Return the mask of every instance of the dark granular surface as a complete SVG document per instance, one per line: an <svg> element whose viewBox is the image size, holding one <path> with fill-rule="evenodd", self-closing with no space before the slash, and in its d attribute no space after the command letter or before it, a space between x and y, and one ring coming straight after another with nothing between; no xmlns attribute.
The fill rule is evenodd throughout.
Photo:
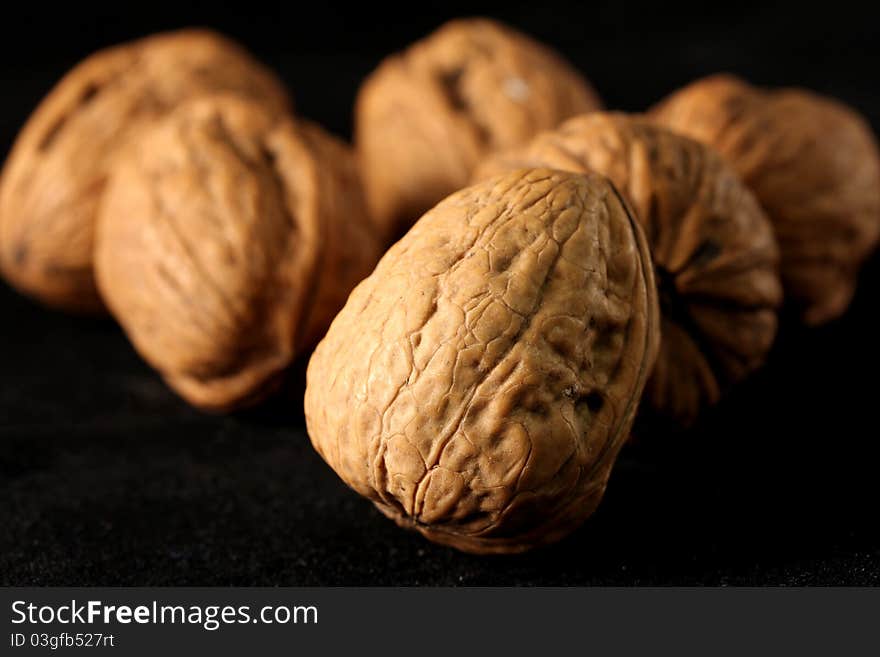
<svg viewBox="0 0 880 657"><path fill-rule="evenodd" d="M877 327L868 302L879 281L875 264L848 320L808 335L784 335L768 366L741 393L725 401L693 431L681 437L659 437L625 448L599 512L579 530L556 546L513 557L474 557L432 544L397 527L340 482L310 447L298 402L228 418L201 414L179 401L137 357L112 322L69 318L43 310L3 289L0 299L7 320L0 346L0 528L0 583L12 585L79 585L562 584L880 584L880 525L876 522L878 442L872 439L875 388L865 385L880 362L877 350L854 353Z"/></svg>

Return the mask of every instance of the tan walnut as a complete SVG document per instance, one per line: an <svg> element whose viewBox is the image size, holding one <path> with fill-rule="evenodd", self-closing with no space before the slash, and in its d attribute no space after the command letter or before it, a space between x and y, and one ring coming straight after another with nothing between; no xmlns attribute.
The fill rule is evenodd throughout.
<svg viewBox="0 0 880 657"><path fill-rule="evenodd" d="M389 57L366 80L357 96L355 136L369 206L380 231L391 241L400 236L418 217L445 196L467 185L474 166L489 152L521 143L540 130L556 126L562 119L598 108L600 103L589 83L555 52L528 37L489 19L453 20L403 52Z"/></svg>
<svg viewBox="0 0 880 657"><path fill-rule="evenodd" d="M717 75L696 82L671 95L651 111L652 118L663 125L711 145L727 159L758 198L772 222L781 250L781 270L787 300L807 324L816 325L834 319L846 310L854 293L859 269L880 240L880 161L874 136L866 121L850 108L834 100L800 89L762 90L730 75Z"/></svg>
<svg viewBox="0 0 880 657"><path fill-rule="evenodd" d="M647 406L654 413L683 426L691 425L703 407L716 402L724 388L760 366L775 337L781 293L778 271L778 252L770 225L753 196L721 159L705 146L643 120L618 113L597 112L568 120L557 129L537 136L529 144L488 159L476 170L475 179L516 168L542 166L581 172L593 171L608 177L630 203L645 230L652 252L660 296L662 340L657 365L646 390Z"/></svg>
<svg viewBox="0 0 880 657"><path fill-rule="evenodd" d="M138 350L184 398L198 407L227 410L256 400L272 388L298 354L318 341L352 288L374 266L379 254L367 215L353 154L348 147L316 126L274 114L238 96L216 96L188 102L157 123L120 156L107 186L98 221L95 255L97 281L108 306Z"/></svg>
<svg viewBox="0 0 880 657"><path fill-rule="evenodd" d="M305 403L308 431L317 450L342 479L402 526L416 529L432 540L476 553L515 552L562 538L591 514L600 501L619 448L625 442L657 348L657 300L647 244L636 222L606 178L539 169L513 172L454 193L430 211L383 257L373 274L356 288L309 362Z"/></svg>
<svg viewBox="0 0 880 657"><path fill-rule="evenodd" d="M146 38L95 53L71 70L42 101L19 134L5 165L0 183L0 269L13 286L53 306L76 311L100 311L103 306L95 287L92 264L94 221L107 176L120 149L141 130L185 100L210 92L231 91L251 97L280 112L287 109L288 101L280 81L237 45L219 34L201 30L186 30Z"/></svg>

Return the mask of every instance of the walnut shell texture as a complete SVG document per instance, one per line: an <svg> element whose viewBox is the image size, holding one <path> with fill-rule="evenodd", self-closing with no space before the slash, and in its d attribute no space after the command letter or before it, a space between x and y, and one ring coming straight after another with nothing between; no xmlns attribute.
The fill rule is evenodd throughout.
<svg viewBox="0 0 880 657"><path fill-rule="evenodd" d="M202 30L185 30L146 38L95 53L71 70L39 105L18 136L4 168L0 185L0 268L13 286L51 305L73 311L100 312L103 307L94 283L92 256L95 217L108 174L120 149L143 129L185 100L213 92L234 92L254 98L281 113L290 106L281 82L237 45L221 35Z"/></svg>
<svg viewBox="0 0 880 657"><path fill-rule="evenodd" d="M447 195L468 184L472 168L489 152L521 143L541 130L554 127L565 118L600 107L600 102L588 82L555 52L519 32L488 19L462 19L449 22L402 53L390 56L368 77L357 96L355 134L370 211L380 230L392 241L401 235L418 217Z"/></svg>
<svg viewBox="0 0 880 657"><path fill-rule="evenodd" d="M95 255L97 282L109 308L139 351L187 401L202 408L226 410L260 399L279 379L297 355L318 341L354 286L378 260L379 250L368 220L353 153L348 147L316 126L274 114L238 96L216 96L191 101L157 123L117 159L117 169L110 178L98 222Z"/></svg>
<svg viewBox="0 0 880 657"><path fill-rule="evenodd" d="M744 377L762 364L777 332L777 308L781 302L781 286L778 273L778 251L770 225L753 196L712 149L649 122L619 113L597 112L568 120L555 130L543 133L524 146L487 159L475 172L476 179L523 167L550 167L578 172L592 171L607 176L629 202L646 233L652 252L660 298L662 335L660 353L646 391L647 407L658 415L683 427L694 423L703 407L717 402L724 388Z"/></svg>
<svg viewBox="0 0 880 657"><path fill-rule="evenodd" d="M403 526L416 529L432 540L475 553L516 552L561 538L591 514L600 501L619 448L625 442L657 347L657 299L645 237L612 186L604 178L538 169L509 173L455 193L430 211L383 257L373 274L356 288L309 362L305 400L307 426L315 448L343 480Z"/></svg>
<svg viewBox="0 0 880 657"><path fill-rule="evenodd" d="M670 96L651 111L652 118L661 124L715 147L755 193L772 222L781 250L781 269L786 298L807 324L818 325L840 316L847 308L855 291L859 268L880 240L880 158L875 137L866 121L846 105L802 89L762 90L730 75L717 75L695 82Z"/></svg>

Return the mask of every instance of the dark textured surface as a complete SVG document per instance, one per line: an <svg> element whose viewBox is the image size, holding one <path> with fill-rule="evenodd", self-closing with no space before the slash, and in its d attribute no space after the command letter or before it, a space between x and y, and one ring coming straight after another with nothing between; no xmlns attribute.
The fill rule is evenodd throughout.
<svg viewBox="0 0 880 657"><path fill-rule="evenodd" d="M435 546L396 527L338 481L309 446L295 388L289 402L236 417L213 417L189 409L142 363L112 322L70 317L44 310L2 287L0 297L0 584L25 584L880 584L880 543L876 379L880 358L875 301L880 289L880 258L867 268L851 312L838 323L813 331L787 326L766 367L685 436L650 436L624 452L597 515L567 540L554 547L517 557L473 557ZM736 16L608 7L591 2L591 10L486 9L554 43L591 77L610 106L640 110L689 78L720 69L732 70L761 83L799 83L836 95L856 105L880 128L880 99L874 87L880 48L875 42L876 15L853 14L837 3L834 12L740 7ZM4 94L0 115L0 147L3 153L33 105L64 70L95 47L162 28L202 22L226 30L253 48L291 84L302 112L345 134L357 82L383 54L421 35L454 11L408 16L387 12L353 14L325 2L304 17L292 9L257 12L246 20L229 8L221 15L207 3L177 7L102 7L43 20L4 20L0 42ZM22 58L23 43L33 46L32 56Z"/></svg>

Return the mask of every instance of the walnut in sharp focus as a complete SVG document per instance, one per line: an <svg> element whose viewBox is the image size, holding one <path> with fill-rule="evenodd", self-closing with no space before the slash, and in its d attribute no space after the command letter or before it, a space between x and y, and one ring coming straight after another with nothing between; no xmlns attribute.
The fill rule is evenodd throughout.
<svg viewBox="0 0 880 657"><path fill-rule="evenodd" d="M103 306L95 287L92 264L94 222L108 172L112 170L117 152L144 128L187 99L213 92L231 91L248 96L279 112L287 110L288 100L281 84L272 74L232 41L209 31L187 30L150 37L93 54L68 73L40 104L18 136L4 168L0 185L0 268L13 286L54 306L77 311L99 311Z"/></svg>
<svg viewBox="0 0 880 657"><path fill-rule="evenodd" d="M312 356L308 369L305 408L309 433L317 450L342 479L403 526L414 528L432 540L477 553L521 551L563 537L593 512L600 500L619 449L625 441L657 348L657 298L648 248L640 229L606 178L546 170L512 172L458 192L431 209L382 259L372 275L357 287Z"/></svg>
<svg viewBox="0 0 880 657"><path fill-rule="evenodd" d="M378 260L378 247L370 229L353 155L348 147L316 126L274 114L237 96L215 96L189 102L156 124L119 157L99 214L95 254L97 282L106 303L140 352L186 400L203 408L227 409L251 402L268 391L296 356L319 339L352 288Z"/></svg>
<svg viewBox="0 0 880 657"><path fill-rule="evenodd" d="M654 411L685 426L693 422L703 406L716 402L725 386L740 379L761 364L775 337L781 290L778 274L778 253L771 227L753 196L710 148L645 121L617 113L598 112L569 120L556 129L537 136L528 145L491 158L477 169L476 179L514 168L543 166L582 172L593 171L608 177L626 197L646 232L653 256L660 295L662 337L659 357L646 392L648 406Z"/></svg>
<svg viewBox="0 0 880 657"><path fill-rule="evenodd" d="M370 210L381 231L390 241L400 236L420 215L445 196L467 184L473 167L489 152L521 143L543 129L553 127L565 118L598 108L600 102L588 83L556 53L528 37L489 19L454 20L401 53L388 57L366 81L357 96L355 136Z"/></svg>
<svg viewBox="0 0 880 657"><path fill-rule="evenodd" d="M650 112L653 119L665 126L711 145L726 158L756 195L773 224L781 252L781 268L786 297L806 323L815 325L834 319L845 311L855 291L859 268L880 240L880 159L874 135L865 120L848 107L832 99L799 89L761 90L731 76L719 75L700 80L673 94Z"/></svg>

